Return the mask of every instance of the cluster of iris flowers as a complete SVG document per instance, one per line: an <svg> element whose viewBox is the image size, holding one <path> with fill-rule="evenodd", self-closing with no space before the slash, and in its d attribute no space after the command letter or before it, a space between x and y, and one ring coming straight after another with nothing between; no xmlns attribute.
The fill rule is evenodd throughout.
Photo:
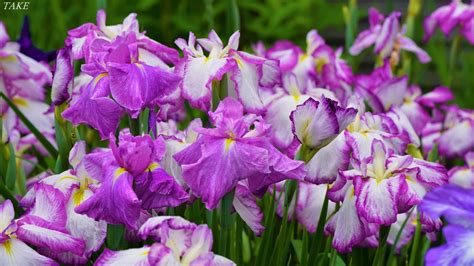
<svg viewBox="0 0 474 266"><path fill-rule="evenodd" d="M191 32L188 39L176 39L177 49L163 45L140 32L136 14L131 14L119 25L107 26L105 11L98 11L96 24L88 23L71 30L53 63L54 57L35 48L29 38L27 24L19 41L11 41L4 25L0 23L0 110L1 117L0 168L0 265L88 264L101 265L170 265L299 264L304 265L393 264L405 258L413 265L470 265L474 263L474 112L452 104L453 95L448 87L440 86L424 93L402 70L402 50L410 53L422 63L430 62L431 57L408 36L397 11L385 16L373 7L369 11L370 28L359 33L348 53L354 56L373 46L377 61L371 74L356 74L342 57L343 48L334 49L314 30L308 32L304 49L284 39L267 48L261 42L254 45L252 52L239 50L240 31L234 32L225 45L214 30L205 38L198 38ZM472 44L474 40L474 6L454 1L439 8L424 20L425 41L439 28L448 37L454 32ZM448 162L465 158L465 166L453 166Z"/></svg>

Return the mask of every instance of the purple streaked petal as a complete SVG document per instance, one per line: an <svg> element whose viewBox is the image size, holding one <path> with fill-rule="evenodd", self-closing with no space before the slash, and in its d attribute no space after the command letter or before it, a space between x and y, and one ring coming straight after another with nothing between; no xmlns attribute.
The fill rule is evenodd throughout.
<svg viewBox="0 0 474 266"><path fill-rule="evenodd" d="M247 111L254 113L262 113L264 109L264 106L259 93L259 86L262 75L262 65L265 61L265 58L258 57L242 52L235 52L234 54L235 66L230 79L233 81L239 99L242 103Z"/></svg>
<svg viewBox="0 0 474 266"><path fill-rule="evenodd" d="M457 124L443 133L439 139L439 152L447 157L462 156L466 153L474 148L474 138L472 137L474 134L474 123L466 120Z"/></svg>
<svg viewBox="0 0 474 266"><path fill-rule="evenodd" d="M119 265L142 266L153 265L148 262L148 257L151 250L149 246L143 246L145 247L128 249L126 250L114 251L107 249L105 249L96 261L94 265L100 266L105 265Z"/></svg>
<svg viewBox="0 0 474 266"><path fill-rule="evenodd" d="M212 209L216 207L222 197L232 189L240 178L244 178L254 173L259 172L263 173L269 172L268 165L268 151L262 148L240 142L227 139L221 139L202 146L202 156L196 163L182 165L183 173L183 178L195 194L200 197L208 209ZM179 153L186 153L188 149L197 144L193 144Z"/></svg>
<svg viewBox="0 0 474 266"><path fill-rule="evenodd" d="M261 235L266 228L262 225L263 217L263 213L258 205L257 206L256 198L248 189L245 185L237 184L235 196L233 202L233 206L239 215L257 236Z"/></svg>
<svg viewBox="0 0 474 266"><path fill-rule="evenodd" d="M136 228L139 215L141 202L137 197L132 187L132 183L133 177L121 168L110 166L106 169L103 179L99 188L95 191L94 195L89 198L75 208L76 213L85 214L97 220L103 220L108 223L117 224L123 224L130 228Z"/></svg>
<svg viewBox="0 0 474 266"><path fill-rule="evenodd" d="M320 216L326 194L327 189L327 185L316 185L304 182L298 182L298 195L296 211L296 216L299 222L305 226L308 232L312 233L316 232L317 225L319 221ZM328 213L332 213L335 209L335 204L331 200L328 204Z"/></svg>
<svg viewBox="0 0 474 266"><path fill-rule="evenodd" d="M436 104L444 103L453 99L454 97L451 91L448 87L440 86L438 87L437 87L431 91L423 95L416 99L416 101L423 105L433 108Z"/></svg>
<svg viewBox="0 0 474 266"><path fill-rule="evenodd" d="M189 101L192 106L203 110L208 111L210 107L212 83L213 80L221 80L222 76L229 71L232 67L228 60L224 58L220 59L217 59L202 57L195 58L191 57L187 57L184 69L184 73L182 85L183 92L183 97Z"/></svg>
<svg viewBox="0 0 474 266"><path fill-rule="evenodd" d="M376 42L378 36L376 32L373 32L370 28L369 30L365 30L360 33L359 34L351 47L349 51L351 55L357 55L361 53L364 50L372 45Z"/></svg>
<svg viewBox="0 0 474 266"><path fill-rule="evenodd" d="M45 247L56 251L57 252L72 252L78 255L83 254L85 245L84 241L81 239L59 231L49 229L34 225L28 224L24 224L19 226L16 232L18 238L37 247Z"/></svg>
<svg viewBox="0 0 474 266"><path fill-rule="evenodd" d="M55 105L59 105L67 100L71 97L74 84L74 77L73 60L72 56L71 47L66 47L59 50L57 57L56 64L56 68L54 74L52 85L52 89L51 94L52 100Z"/></svg>
<svg viewBox="0 0 474 266"><path fill-rule="evenodd" d="M399 31L399 23L398 19L401 13L394 12L385 20L376 39L375 44L374 50L376 54L380 54L383 59L389 56L393 49L397 35Z"/></svg>
<svg viewBox="0 0 474 266"><path fill-rule="evenodd" d="M354 192L352 188L346 191L345 198L338 212L333 215L326 224L325 232L333 234L332 247L336 249L338 252L345 253L352 251L352 247L362 241L366 236L363 222L360 219L356 207L356 197L354 197Z"/></svg>
<svg viewBox="0 0 474 266"><path fill-rule="evenodd" d="M179 76L169 71L163 70L159 67L152 67L141 63L129 64L125 64L109 63L108 67L110 78L110 91L117 103L129 110L136 111L140 110L152 104L152 102L169 94L176 89L177 86L181 79Z"/></svg>
<svg viewBox="0 0 474 266"><path fill-rule="evenodd" d="M340 170L346 170L349 164L351 147L346 142L345 134L341 133L331 142L326 146L319 150L306 165L308 173L304 180L316 184L331 183L335 180Z"/></svg>
<svg viewBox="0 0 474 266"><path fill-rule="evenodd" d="M175 207L189 200L189 196L183 188L175 181L173 177L169 175L161 168L156 168L137 176L134 181L134 189L138 197L141 201L142 208L146 210L157 209L164 207Z"/></svg>
<svg viewBox="0 0 474 266"><path fill-rule="evenodd" d="M364 180L357 176L354 180L355 189L357 197L357 201L356 202L358 213L362 216L369 222L385 225L390 225L396 221L396 216L398 212L397 207L397 200L400 194L404 193L407 189L404 175L400 175L379 181L372 178L368 178Z"/></svg>
<svg viewBox="0 0 474 266"><path fill-rule="evenodd" d="M422 49L418 46L417 46L415 42L409 38L404 36L400 36L398 39L399 44L401 49L409 51L415 53L421 63L427 63L431 61L431 57L427 54L427 52Z"/></svg>

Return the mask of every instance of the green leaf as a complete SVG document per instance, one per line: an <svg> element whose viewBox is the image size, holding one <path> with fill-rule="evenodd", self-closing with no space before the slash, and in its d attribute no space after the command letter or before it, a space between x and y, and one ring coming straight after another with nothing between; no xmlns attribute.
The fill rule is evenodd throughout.
<svg viewBox="0 0 474 266"><path fill-rule="evenodd" d="M107 247L112 250L118 250L123 237L124 231L124 226L122 225L108 224L107 227Z"/></svg>
<svg viewBox="0 0 474 266"><path fill-rule="evenodd" d="M16 161L15 150L12 143L9 143L9 158L5 182L6 186L10 191L14 190L15 186L16 176Z"/></svg>
<svg viewBox="0 0 474 266"><path fill-rule="evenodd" d="M431 162L435 162L439 160L438 148L438 144L436 143L435 143L432 149L429 153L427 159L427 160Z"/></svg>
<svg viewBox="0 0 474 266"><path fill-rule="evenodd" d="M0 92L0 97L4 99L9 106L16 114L23 123L31 132L38 140L53 158L55 158L58 156L58 152L56 149L45 137L26 117L10 99L2 92Z"/></svg>
<svg viewBox="0 0 474 266"><path fill-rule="evenodd" d="M298 239L295 239L291 240L291 243L297 256L298 261L302 264L303 263L302 259L303 241Z"/></svg>
<svg viewBox="0 0 474 266"><path fill-rule="evenodd" d="M423 156L421 152L415 145L410 143L410 144L407 145L407 148L406 153L410 155L415 158L423 160Z"/></svg>

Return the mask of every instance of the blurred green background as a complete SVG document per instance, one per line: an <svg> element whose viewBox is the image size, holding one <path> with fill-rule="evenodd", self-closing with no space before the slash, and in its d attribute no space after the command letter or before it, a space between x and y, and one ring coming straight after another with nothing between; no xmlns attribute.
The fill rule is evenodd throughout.
<svg viewBox="0 0 474 266"><path fill-rule="evenodd" d="M241 48L250 50L251 44L261 40L268 46L278 39L288 39L304 47L306 33L313 28L317 29L330 45L337 47L345 45L345 25L343 9L349 1L313 0L143 0L139 1L121 0L82 0L78 1L64 0L30 0L29 11L0 9L0 18L5 24L12 39L18 38L24 15L30 16L32 39L37 47L47 50L57 49L61 47L68 30L87 22L94 22L97 8L105 7L107 14L107 25L118 24L131 12L137 13L141 29L146 31L147 35L162 43L174 47L174 40L179 37L187 38L188 32L192 31L199 37L206 36L210 29L215 29L222 38L226 39L232 33L234 28L239 27L241 31ZM439 32L426 44L421 44L422 30L422 19L429 14L438 6L449 3L449 1L425 0L422 4L421 10L415 21L414 34L415 41L428 51L433 60L430 64L424 65L414 62L411 79L413 83L420 84L425 91L441 84L447 84L448 74L448 56L452 38L446 40ZM456 102L463 107L474 108L474 48L463 39L459 51L454 82L452 88L456 95ZM370 6L374 6L386 14L394 10L401 11L404 20L407 13L409 1L357 1L358 11L357 33L368 27L367 11ZM373 56L370 49L352 62L356 73L371 72L373 65Z"/></svg>

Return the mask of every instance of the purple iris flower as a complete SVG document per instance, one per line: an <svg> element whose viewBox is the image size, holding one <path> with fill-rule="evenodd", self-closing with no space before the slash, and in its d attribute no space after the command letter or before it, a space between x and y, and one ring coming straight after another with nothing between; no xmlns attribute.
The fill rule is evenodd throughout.
<svg viewBox="0 0 474 266"><path fill-rule="evenodd" d="M392 12L386 19L376 8L370 8L369 15L370 28L361 32L356 39L350 50L351 55L355 55L360 54L363 50L373 45L375 54L379 55L383 59L391 57L391 60L394 60L397 65L399 56L400 50L406 50L415 53L421 63L426 63L432 60L426 52L416 45L414 41L404 35L405 33L405 28L400 29L399 18L401 13L397 12Z"/></svg>
<svg viewBox="0 0 474 266"><path fill-rule="evenodd" d="M84 253L86 243L82 238L74 236L69 232L67 224L68 220L66 208L66 201L63 193L49 185L43 184L35 184L34 188L36 192L35 198L32 204L28 209L27 214L16 220L14 220L13 206L9 200L0 205L0 228L2 232L0 235L0 263L8 265L13 262L14 265L25 265L34 264L57 265L53 260L39 254L24 243L27 243L36 247L39 253L48 255L52 252L58 253L69 252L73 255L80 256Z"/></svg>
<svg viewBox="0 0 474 266"><path fill-rule="evenodd" d="M141 226L138 232L141 239L145 240L149 238L155 242L150 246L144 246L140 248L134 248L126 250L114 251L106 249L97 260L95 265L179 265L216 265L231 266L236 264L224 257L217 255L212 252L212 241L213 243L212 231L205 225L197 225L186 220L180 217L168 216L151 217Z"/></svg>
<svg viewBox="0 0 474 266"><path fill-rule="evenodd" d="M466 166L456 166L449 170L448 175L449 173L449 183L458 185L465 188L469 188L473 189L474 187L474 152L468 152L465 156Z"/></svg>
<svg viewBox="0 0 474 266"><path fill-rule="evenodd" d="M421 209L433 218L443 217L448 221L448 225L443 228L443 233L446 238L446 243L438 247L432 248L427 252L425 259L427 265L470 265L474 264L474 257L472 251L474 240L474 195L472 189L468 189L453 185L447 185L433 190L425 196L420 206Z"/></svg>
<svg viewBox="0 0 474 266"><path fill-rule="evenodd" d="M115 145L115 139L111 135L110 149L98 151L85 156L84 161L85 167L91 177L99 181L99 186L92 196L75 208L76 212L114 224L124 224L131 229L137 229L138 225L139 214L142 209L149 210L172 206L177 206L189 199L188 195L184 190L159 164L165 153L165 142L160 138L154 140L149 136L132 136L126 131L122 131L119 137L119 144Z"/></svg>
<svg viewBox="0 0 474 266"><path fill-rule="evenodd" d="M206 111L210 110L212 94L212 82L216 80L220 80L228 74L229 84L230 82L234 85L228 87L228 95L237 95L239 99L247 111L255 113L263 113L265 110L260 94L260 88L272 88L279 80L279 76L280 72L277 61L268 59L237 50L239 44L240 32L235 32L229 39L228 45L224 47L222 41L215 31L210 31L208 38L196 39L192 31L189 35L189 40L179 39L175 41L176 45L184 52L184 67L182 87L182 97L189 101L192 106ZM204 51L210 52L206 56Z"/></svg>
<svg viewBox="0 0 474 266"><path fill-rule="evenodd" d="M95 49L95 60L82 66L82 70L94 78L82 92L80 97L73 101L68 109L63 112L63 117L69 120L75 124L86 123L98 130L103 139L116 129L124 110L128 112L133 118L137 117L140 111L147 107L152 107L162 102L163 97L175 91L181 79L177 74L157 66L151 66L139 61L136 37L131 33L124 37L117 37L113 43L99 39L93 42ZM60 50L58 63L68 64L56 71L62 76L56 76L58 87L52 90L58 98L52 100L64 99L63 95L70 95L69 90L72 71L70 57L70 53Z"/></svg>
<svg viewBox="0 0 474 266"><path fill-rule="evenodd" d="M252 115L243 115L244 106L232 98L226 98L221 102L216 111L209 113L212 122L217 128L195 128L194 130L201 134L197 141L178 153L174 155L175 160L181 165L183 178L194 193L202 199L208 209L214 209L223 196L235 188L238 181L248 179L249 189L254 192L265 191L268 185L290 178L295 179L305 177L304 162L291 160L272 146L267 136L268 126L261 122L259 117Z"/></svg>
<svg viewBox="0 0 474 266"><path fill-rule="evenodd" d="M463 35L471 44L474 44L474 1L469 4L464 3L460 0L452 0L451 4L442 6L437 9L429 16L424 19L424 27L425 32L423 40L427 41L433 34L438 26L446 37L457 27L459 27L459 33Z"/></svg>

